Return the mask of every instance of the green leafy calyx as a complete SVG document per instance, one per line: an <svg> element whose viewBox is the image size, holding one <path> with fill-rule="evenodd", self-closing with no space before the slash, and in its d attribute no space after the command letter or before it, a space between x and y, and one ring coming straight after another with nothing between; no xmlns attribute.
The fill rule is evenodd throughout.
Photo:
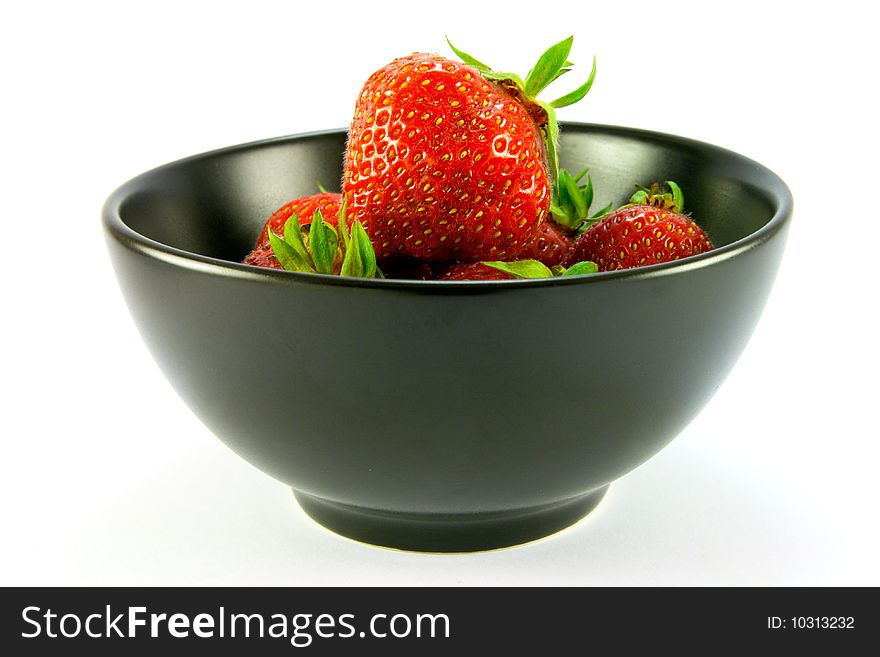
<svg viewBox="0 0 880 657"><path fill-rule="evenodd" d="M648 187L637 185L637 191L630 197L630 205L650 205L658 208L668 210L680 214L684 213L684 202L683 193L680 187L673 181L666 181L667 189L657 182Z"/></svg>
<svg viewBox="0 0 880 657"><path fill-rule="evenodd" d="M585 169L575 176L564 169L560 169L553 188L553 199L550 210L554 220L570 232L582 232L609 213L612 208L611 204L590 215L590 211L594 198L594 189L592 181L588 173L589 169ZM586 181L583 185L579 183L586 175Z"/></svg>
<svg viewBox="0 0 880 657"><path fill-rule="evenodd" d="M377 265L375 253L369 238L359 221L355 221L349 232L345 213L346 202L340 211L338 230L325 221L320 210L316 211L309 226L308 233L304 235L298 215L294 214L285 222L282 239L269 228L268 237L272 250L284 270L310 273L333 274L336 270L340 249L343 255L339 275L366 278L385 278Z"/></svg>

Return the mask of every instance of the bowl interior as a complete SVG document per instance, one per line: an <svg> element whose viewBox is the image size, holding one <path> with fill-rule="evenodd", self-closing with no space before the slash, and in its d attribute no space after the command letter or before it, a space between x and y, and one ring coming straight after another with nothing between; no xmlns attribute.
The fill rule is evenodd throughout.
<svg viewBox="0 0 880 657"><path fill-rule="evenodd" d="M298 196L316 193L318 182L331 191L339 189L346 131L336 130L233 147L180 161L145 174L119 207L120 218L132 230L165 245L196 254L237 262L251 249L266 218L282 204ZM682 138L633 129L585 124L563 124L560 151L561 166L575 173L589 165L596 191L594 210L612 202L615 207L626 202L636 183L647 184L657 180L676 180L684 189L686 210L703 226L717 247L741 240L768 223L779 210L780 199L788 196L780 180L777 189L768 186L767 171L758 164L724 149Z"/></svg>

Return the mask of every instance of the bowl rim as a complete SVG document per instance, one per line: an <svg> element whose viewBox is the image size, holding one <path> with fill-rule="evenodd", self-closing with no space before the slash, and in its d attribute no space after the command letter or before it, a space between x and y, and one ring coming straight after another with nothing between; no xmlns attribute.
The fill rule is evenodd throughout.
<svg viewBox="0 0 880 657"><path fill-rule="evenodd" d="M481 281L456 281L393 279L370 279L291 271L260 267L199 254L156 241L132 229L122 219L120 210L126 199L160 173L194 162L277 145L291 141L300 141L347 133L347 128L328 129L273 137L215 149L176 160L149 170L125 182L110 194L101 210L102 222L106 233L125 246L143 255L186 269L253 281L261 280L278 284L310 284L418 290L507 289L568 285L597 284L603 281L623 279L638 280L658 278L712 266L742 254L766 242L782 229L792 216L793 198L790 189L778 175L760 163L729 149L678 135L631 127L581 122L561 122L561 134L568 127L642 140L671 142L687 148L710 152L718 157L738 160L772 183L761 188L773 197L777 205L774 216L759 229L735 241L701 254L673 261L627 269L564 277L537 279L512 279Z"/></svg>

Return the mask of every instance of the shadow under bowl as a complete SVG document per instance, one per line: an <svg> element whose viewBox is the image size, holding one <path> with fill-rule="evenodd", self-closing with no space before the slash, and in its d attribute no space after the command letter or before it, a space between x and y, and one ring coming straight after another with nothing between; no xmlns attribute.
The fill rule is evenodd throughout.
<svg viewBox="0 0 880 657"><path fill-rule="evenodd" d="M244 459L292 487L302 508L320 523L341 534L375 544L422 551L472 551L512 545L545 536L580 519L598 503L610 483L652 457L693 419L733 367L758 321L779 266L792 208L790 191L774 173L747 158L715 146L665 134L592 124L563 124L560 163L572 171L588 164L597 190L596 207L624 202L637 182L673 179L685 190L687 207L719 248L675 263L562 279L471 282L363 280L253 268L237 262L249 251L266 217L282 203L339 180L346 132L339 130L273 139L198 155L143 174L114 191L102 210L109 253L125 298L143 338L173 387L205 425Z"/></svg>

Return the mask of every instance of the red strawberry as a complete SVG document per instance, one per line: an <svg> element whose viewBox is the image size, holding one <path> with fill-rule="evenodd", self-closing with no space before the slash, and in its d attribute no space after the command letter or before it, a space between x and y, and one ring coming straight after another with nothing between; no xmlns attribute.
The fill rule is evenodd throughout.
<svg viewBox="0 0 880 657"><path fill-rule="evenodd" d="M706 233L690 218L682 214L683 196L679 187L673 181L668 181L671 192L663 193L656 182L650 189L640 188L631 199L631 203L606 216L592 226L578 238L568 261L590 260L597 263L600 271L623 269L665 262L702 253L714 248Z"/></svg>
<svg viewBox="0 0 880 657"><path fill-rule="evenodd" d="M438 280L453 281L482 280L499 280L514 279L518 277L487 265L479 263L458 263L452 266L443 273Z"/></svg>
<svg viewBox="0 0 880 657"><path fill-rule="evenodd" d="M254 249L244 258L243 263L251 265L279 269L283 268L273 252L269 242L267 231L270 227L277 234L282 234L285 223L295 214L299 217L300 225L310 224L316 211L320 210L325 221L333 226L337 225L338 217L342 202L341 194L322 192L317 194L297 198L283 205L271 215L264 225L259 236Z"/></svg>
<svg viewBox="0 0 880 657"><path fill-rule="evenodd" d="M500 259L515 255L537 231L550 210L551 178L555 173L557 128L554 109L578 101L588 92L593 76L582 87L550 104L537 101L534 96L568 69L571 37L547 50L524 82L515 75L497 73L469 55L453 48L465 64L430 54L418 53L397 59L370 76L358 97L346 151L343 191L350 204L350 217L363 223L381 260L402 256L430 261Z"/></svg>
<svg viewBox="0 0 880 657"><path fill-rule="evenodd" d="M517 255L517 259L529 259L536 260L551 268L557 265L561 265L567 262L571 251L574 245L574 238L559 223L549 220L540 226L537 234L528 242L523 250Z"/></svg>

